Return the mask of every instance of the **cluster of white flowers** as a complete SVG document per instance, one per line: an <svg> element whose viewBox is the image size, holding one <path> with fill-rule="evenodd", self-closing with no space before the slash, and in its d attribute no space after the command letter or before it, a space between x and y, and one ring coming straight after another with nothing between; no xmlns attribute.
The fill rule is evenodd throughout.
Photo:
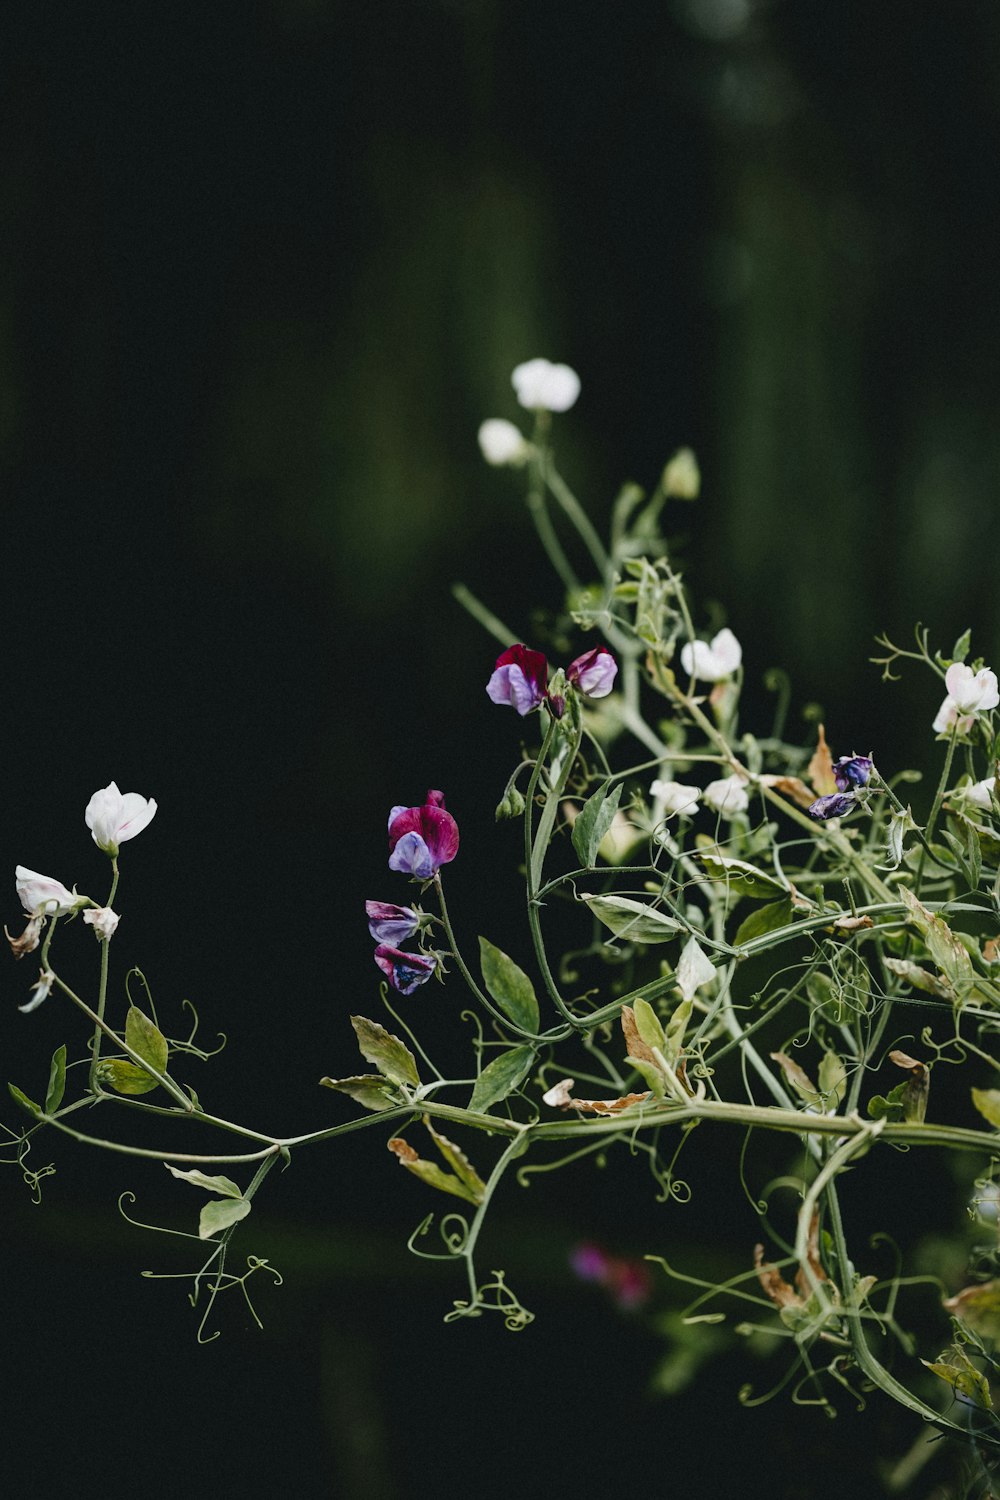
<svg viewBox="0 0 1000 1500"><path fill-rule="evenodd" d="M512 383L519 405L530 411L566 412L575 404L580 392L580 378L567 364L555 364L543 358L536 358L516 366L512 375ZM478 441L484 460L494 466L522 466L531 455L532 446L513 422L503 418L490 418L482 423L478 432Z"/></svg>
<svg viewBox="0 0 1000 1500"><path fill-rule="evenodd" d="M732 818L746 811L749 805L749 797L743 780L735 774L710 782L704 789L671 781L655 780L650 787L650 795L653 800L655 813L659 818L675 816L693 817L701 801L721 817Z"/></svg>

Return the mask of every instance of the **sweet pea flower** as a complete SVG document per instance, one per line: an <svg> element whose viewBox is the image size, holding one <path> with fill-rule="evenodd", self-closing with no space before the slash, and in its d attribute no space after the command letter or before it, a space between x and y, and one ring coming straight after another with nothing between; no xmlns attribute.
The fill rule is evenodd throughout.
<svg viewBox="0 0 1000 1500"><path fill-rule="evenodd" d="M986 811L993 811L993 797L995 786L995 778L991 776L985 780L963 787L960 795L979 809Z"/></svg>
<svg viewBox="0 0 1000 1500"><path fill-rule="evenodd" d="M513 706L521 717L539 706L545 700L548 677L548 664L544 654L531 650L522 644L516 644L505 651L497 658L494 671L486 687L487 694L495 704Z"/></svg>
<svg viewBox="0 0 1000 1500"><path fill-rule="evenodd" d="M661 481L662 488L666 495L683 500L695 500L699 494L701 476L696 456L690 448L684 446L675 453L664 469Z"/></svg>
<svg viewBox="0 0 1000 1500"><path fill-rule="evenodd" d="M566 672L567 679L583 693L593 698L600 698L608 695L612 690L618 667L613 655L603 647L596 647L582 654L571 662Z"/></svg>
<svg viewBox="0 0 1000 1500"><path fill-rule="evenodd" d="M95 936L99 941L110 941L119 923L120 917L109 907L87 909L83 914L83 921L94 928Z"/></svg>
<svg viewBox="0 0 1000 1500"><path fill-rule="evenodd" d="M15 872L16 880L16 890L25 911L31 916L61 915L74 910L86 903L88 899L68 890L61 882L18 865Z"/></svg>
<svg viewBox="0 0 1000 1500"><path fill-rule="evenodd" d="M416 912L410 908L382 902L366 901L365 905L370 933L377 943L395 946L405 941L417 931L420 924L420 919Z"/></svg>
<svg viewBox="0 0 1000 1500"><path fill-rule="evenodd" d="M696 810L701 797L701 789L696 786L688 786L673 781L655 780L650 787L650 795L662 805L665 818L676 815L691 817Z"/></svg>
<svg viewBox="0 0 1000 1500"><path fill-rule="evenodd" d="M703 790L703 801L721 816L731 818L745 811L749 805L749 799L743 782L735 774L712 782Z"/></svg>
<svg viewBox="0 0 1000 1500"><path fill-rule="evenodd" d="M577 400L580 390L580 380L575 371L565 364L553 364L544 358L537 358L518 365L512 373L512 383L520 405L531 410L547 410L553 412L563 412L571 408Z"/></svg>
<svg viewBox="0 0 1000 1500"><path fill-rule="evenodd" d="M843 816L850 812L857 804L855 795L851 792L838 792L823 796L815 800L807 809L809 815L818 820L826 820Z"/></svg>
<svg viewBox="0 0 1000 1500"><path fill-rule="evenodd" d="M933 722L933 728L938 734L954 731L960 734L968 733L974 722L974 713L993 709L1000 704L997 675L986 667L975 673L966 664L954 663L948 669L945 676L947 694Z"/></svg>
<svg viewBox="0 0 1000 1500"><path fill-rule="evenodd" d="M149 824L158 808L155 800L147 799L136 793L121 793L113 780L107 787L95 792L87 806L85 820L97 845L112 857L117 855L120 843L133 838Z"/></svg>
<svg viewBox="0 0 1000 1500"><path fill-rule="evenodd" d="M404 995L410 994L432 976L436 967L436 959L422 955L405 952L386 944L379 944L374 951L375 962L386 975L394 988Z"/></svg>
<svg viewBox="0 0 1000 1500"><path fill-rule="evenodd" d="M443 793L429 789L424 805L417 807L394 806L389 815L389 867L397 871L409 874L421 880L432 879L442 864L452 861L458 852L459 832L454 818L445 810Z"/></svg>
<svg viewBox="0 0 1000 1500"><path fill-rule="evenodd" d="M713 683L722 681L731 676L740 666L742 659L741 645L731 630L724 628L709 643L699 640L685 643L681 651L681 663L685 672L695 679Z"/></svg>
<svg viewBox="0 0 1000 1500"><path fill-rule="evenodd" d="M522 466L530 454L530 445L516 425L505 419L498 418L485 420L478 429L478 443L484 459L493 466Z"/></svg>
<svg viewBox="0 0 1000 1500"><path fill-rule="evenodd" d="M855 755L850 757L841 757L833 764L833 775L838 790L845 793L868 784L873 767L873 760L869 757Z"/></svg>

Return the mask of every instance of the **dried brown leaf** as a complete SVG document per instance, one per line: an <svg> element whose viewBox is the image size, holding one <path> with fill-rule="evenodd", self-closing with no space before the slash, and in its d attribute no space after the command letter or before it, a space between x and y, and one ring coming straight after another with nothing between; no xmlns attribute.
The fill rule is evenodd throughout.
<svg viewBox="0 0 1000 1500"><path fill-rule="evenodd" d="M756 1244L754 1252L754 1263L762 1289L769 1299L779 1306L801 1305L802 1299L795 1290L784 1278L781 1273L775 1266L764 1262L764 1244Z"/></svg>
<svg viewBox="0 0 1000 1500"><path fill-rule="evenodd" d="M799 777L765 774L757 778L760 784L770 788L788 797L800 807L808 809L816 799L816 794Z"/></svg>
<svg viewBox="0 0 1000 1500"><path fill-rule="evenodd" d="M835 920L830 929L831 931L848 933L863 929L870 929L874 925L871 917L866 915L858 916L842 917Z"/></svg>
<svg viewBox="0 0 1000 1500"><path fill-rule="evenodd" d="M833 759L826 741L824 725L819 724L817 746L807 768L808 777L818 796L828 795L838 790L833 772Z"/></svg>
<svg viewBox="0 0 1000 1500"><path fill-rule="evenodd" d="M653 1051L641 1037L632 1007L626 1005L622 1007L621 1024L626 1043L627 1051L629 1057L655 1064L655 1059Z"/></svg>

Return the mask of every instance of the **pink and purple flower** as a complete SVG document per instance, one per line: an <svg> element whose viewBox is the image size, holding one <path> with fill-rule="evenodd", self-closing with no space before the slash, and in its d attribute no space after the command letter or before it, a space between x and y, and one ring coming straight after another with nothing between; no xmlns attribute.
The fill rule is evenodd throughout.
<svg viewBox="0 0 1000 1500"><path fill-rule="evenodd" d="M868 784L873 767L873 760L869 757L855 755L850 757L842 756L833 764L833 773L836 784L840 792L846 793Z"/></svg>
<svg viewBox="0 0 1000 1500"><path fill-rule="evenodd" d="M520 716L524 716L541 705L546 696L548 676L548 663L543 653L534 651L522 644L516 644L505 651L497 658L494 671L489 680L486 690L489 697L496 704L513 706Z"/></svg>
<svg viewBox="0 0 1000 1500"><path fill-rule="evenodd" d="M394 988L402 994L409 995L432 976L437 966L435 958L415 953L409 953L387 944L378 944L374 954L375 962L385 974Z"/></svg>
<svg viewBox="0 0 1000 1500"><path fill-rule="evenodd" d="M617 663L611 653L602 647L595 647L582 654L571 662L566 673L568 680L582 692L595 699L606 696L611 692L618 669Z"/></svg>
<svg viewBox="0 0 1000 1500"><path fill-rule="evenodd" d="M399 872L410 874L419 880L428 880L434 877L441 865L454 860L459 846L459 832L454 818L445 810L443 793L429 789L424 804L416 807L394 806L389 814L389 867Z"/></svg>
<svg viewBox="0 0 1000 1500"><path fill-rule="evenodd" d="M377 901L366 901L365 905L370 934L376 942L395 946L405 941L418 930L420 923L419 915L410 908Z"/></svg>

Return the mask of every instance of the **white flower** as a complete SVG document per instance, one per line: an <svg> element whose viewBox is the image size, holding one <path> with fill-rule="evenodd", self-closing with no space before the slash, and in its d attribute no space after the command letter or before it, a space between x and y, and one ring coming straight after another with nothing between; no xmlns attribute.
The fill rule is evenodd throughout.
<svg viewBox="0 0 1000 1500"><path fill-rule="evenodd" d="M683 447L675 453L664 469L661 482L664 492L669 496L686 500L696 499L700 490L700 471L695 454L689 447Z"/></svg>
<svg viewBox="0 0 1000 1500"><path fill-rule="evenodd" d="M1000 690L996 674L986 667L975 673L963 663L952 663L945 675L947 694L933 722L934 732L945 733L954 729L963 734L968 732L974 722L973 715L977 712L993 709L1000 704Z"/></svg>
<svg viewBox="0 0 1000 1500"><path fill-rule="evenodd" d="M650 787L650 795L663 807L663 816L667 817L675 815L692 816L696 810L701 794L700 788L681 784L673 781L655 780Z"/></svg>
<svg viewBox="0 0 1000 1500"><path fill-rule="evenodd" d="M995 777L991 777L974 784L968 785L961 789L961 796L978 808L987 811L992 811L993 807L992 795L995 787Z"/></svg>
<svg viewBox="0 0 1000 1500"><path fill-rule="evenodd" d="M719 682L731 676L742 663L742 647L731 630L724 628L712 640L710 644L700 640L686 643L681 649L681 662L684 669L691 677L707 682Z"/></svg>
<svg viewBox="0 0 1000 1500"><path fill-rule="evenodd" d="M512 375L512 383L520 405L531 410L543 409L554 412L563 412L571 408L577 400L580 390L580 379L574 370L565 364L553 364L542 357L517 365Z"/></svg>
<svg viewBox="0 0 1000 1500"><path fill-rule="evenodd" d="M483 421L478 432L478 442L483 456L487 463L496 466L521 466L526 460L530 451L530 446L516 425L505 419L496 418Z"/></svg>
<svg viewBox="0 0 1000 1500"><path fill-rule="evenodd" d="M749 798L743 783L735 774L712 782L704 789L703 796L705 803L722 816L729 818L745 811L749 804Z"/></svg>
<svg viewBox="0 0 1000 1500"><path fill-rule="evenodd" d="M696 940L692 935L686 944L681 954L674 977L684 1000L691 1000L698 989L714 978L715 968Z"/></svg>
<svg viewBox="0 0 1000 1500"><path fill-rule="evenodd" d="M107 787L96 792L89 801L85 814L86 825L91 829L95 843L112 857L117 854L120 843L134 837L149 824L158 808L155 800L145 798L134 792L122 794L113 780Z"/></svg>
<svg viewBox="0 0 1000 1500"><path fill-rule="evenodd" d="M39 1007L50 993L55 976L51 970L42 970L38 980L32 990L28 1002L17 1008L23 1013L27 1013Z"/></svg>
<svg viewBox="0 0 1000 1500"><path fill-rule="evenodd" d="M59 915L74 910L88 899L69 891L61 882L18 865L16 869L16 890L28 915Z"/></svg>
<svg viewBox="0 0 1000 1500"><path fill-rule="evenodd" d="M88 909L83 914L84 922L93 926L97 940L110 940L118 925L120 918L110 907Z"/></svg>

